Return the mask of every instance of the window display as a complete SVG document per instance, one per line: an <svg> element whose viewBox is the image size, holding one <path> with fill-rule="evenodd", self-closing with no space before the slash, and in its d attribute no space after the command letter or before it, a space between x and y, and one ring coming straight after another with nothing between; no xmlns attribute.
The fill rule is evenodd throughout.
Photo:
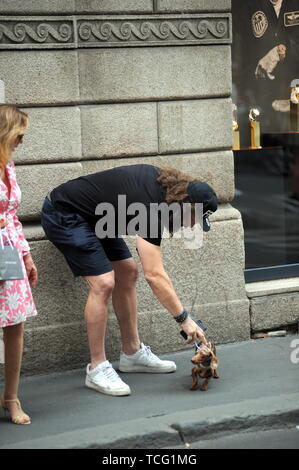
<svg viewBox="0 0 299 470"><path fill-rule="evenodd" d="M266 270L271 267L273 278L276 277L273 268L279 266L280 277L299 274L299 0L232 0L233 32L232 58L233 78L233 116L232 121L236 177L236 195L234 204L242 214L245 234L246 270L265 268L255 275L262 280Z"/></svg>

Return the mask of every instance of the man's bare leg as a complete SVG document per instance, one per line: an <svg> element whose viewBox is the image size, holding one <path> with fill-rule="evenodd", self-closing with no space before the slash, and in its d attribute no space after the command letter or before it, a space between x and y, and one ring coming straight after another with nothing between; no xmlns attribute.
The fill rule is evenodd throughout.
<svg viewBox="0 0 299 470"><path fill-rule="evenodd" d="M128 258L128 259L112 262L115 275L115 286L112 293L112 299L114 310L116 314L120 328L122 343L122 351L128 355L133 354L140 349L140 341L138 331L137 308L137 301L136 284L138 276L138 267L136 261L132 258Z"/></svg>
<svg viewBox="0 0 299 470"><path fill-rule="evenodd" d="M100 363L106 361L105 346L105 336L107 323L108 301L114 287L114 273L112 270L111 272L96 276L84 276L89 285L89 292L87 301L84 312L87 330L91 361L91 369L95 368Z"/></svg>

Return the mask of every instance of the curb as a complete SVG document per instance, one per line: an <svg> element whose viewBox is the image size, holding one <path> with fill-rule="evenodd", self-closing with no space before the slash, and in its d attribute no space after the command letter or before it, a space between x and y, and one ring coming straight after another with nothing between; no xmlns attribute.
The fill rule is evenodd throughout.
<svg viewBox="0 0 299 470"><path fill-rule="evenodd" d="M147 449L160 449L172 446L179 446L186 442L190 442L202 439L211 439L222 434L231 434L244 431L264 430L299 424L299 393L285 394L277 396L226 404L188 411L184 411L148 418L120 422L116 424L104 425L26 441L8 445L0 449Z"/></svg>

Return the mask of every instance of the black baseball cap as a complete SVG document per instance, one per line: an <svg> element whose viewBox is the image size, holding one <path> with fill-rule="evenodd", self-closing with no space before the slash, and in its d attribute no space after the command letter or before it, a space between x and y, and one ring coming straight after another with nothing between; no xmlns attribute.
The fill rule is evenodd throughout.
<svg viewBox="0 0 299 470"><path fill-rule="evenodd" d="M188 184L187 189L188 196L191 203L203 203L203 230L206 232L210 230L211 224L208 217L217 210L218 204L217 197L212 187L207 183L199 181L193 181Z"/></svg>

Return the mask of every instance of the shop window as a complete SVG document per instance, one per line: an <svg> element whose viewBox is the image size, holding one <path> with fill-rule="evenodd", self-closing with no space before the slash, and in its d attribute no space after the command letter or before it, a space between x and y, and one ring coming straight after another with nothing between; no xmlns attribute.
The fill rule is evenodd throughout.
<svg viewBox="0 0 299 470"><path fill-rule="evenodd" d="M246 264L245 277L247 282L261 280L299 276L299 0L232 0L233 32L232 58L233 76L233 127L236 195L232 205L241 211L244 227Z"/></svg>

